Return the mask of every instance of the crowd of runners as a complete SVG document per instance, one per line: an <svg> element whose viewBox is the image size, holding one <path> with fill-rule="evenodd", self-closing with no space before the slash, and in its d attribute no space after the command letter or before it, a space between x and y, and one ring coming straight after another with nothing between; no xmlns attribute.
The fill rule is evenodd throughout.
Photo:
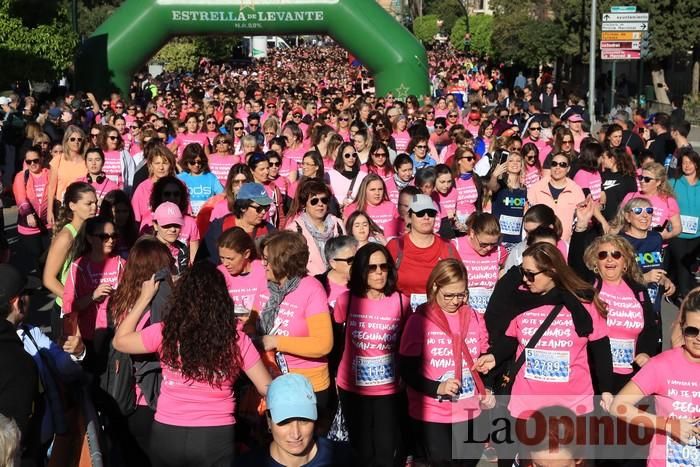
<svg viewBox="0 0 700 467"><path fill-rule="evenodd" d="M372 77L339 47L279 50L245 68L202 60L196 73L135 76L129 95L98 96L82 91L39 97L18 92L0 98L5 206L16 205L18 242L0 248L0 354L0 465L253 466L474 466L481 462L527 466L619 465L700 466L700 290L694 290L700 243L700 157L687 140L691 125L681 115L620 110L593 133L582 94L560 88L547 69L533 76L448 49L429 53L431 96L375 95ZM31 297L43 292L56 297L50 315L50 332L27 324ZM602 441L581 427L596 417L610 421L609 431L641 435ZM680 306L669 323L662 322L663 301Z"/></svg>

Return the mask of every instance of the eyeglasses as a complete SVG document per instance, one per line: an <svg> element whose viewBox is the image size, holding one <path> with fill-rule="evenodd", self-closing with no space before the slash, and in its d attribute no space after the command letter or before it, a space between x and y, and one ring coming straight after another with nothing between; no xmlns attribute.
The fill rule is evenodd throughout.
<svg viewBox="0 0 700 467"><path fill-rule="evenodd" d="M609 251L604 250L598 252L597 256L599 260L604 260L608 258L610 255L613 259L618 260L622 257L622 252L617 250Z"/></svg>
<svg viewBox="0 0 700 467"><path fill-rule="evenodd" d="M640 215L645 212L649 215L652 215L654 211L654 208L649 206L650 207L638 207L632 208L631 207L630 212L632 212L636 215Z"/></svg>
<svg viewBox="0 0 700 467"><path fill-rule="evenodd" d="M255 210L257 214L261 214L269 210L270 206L266 206L258 205L256 206L252 205L248 207Z"/></svg>
<svg viewBox="0 0 700 467"><path fill-rule="evenodd" d="M555 168L558 167L563 168L567 168L569 167L569 163L565 161L558 162L554 161L552 161L551 164L551 168Z"/></svg>
<svg viewBox="0 0 700 467"><path fill-rule="evenodd" d="M695 338L700 334L700 330L698 327L692 326L687 326L682 329L682 332L684 337Z"/></svg>
<svg viewBox="0 0 700 467"><path fill-rule="evenodd" d="M529 271L525 270L521 265L520 269L523 276L528 282L534 282L536 276L542 273L546 272L546 270L543 270L536 272Z"/></svg>
<svg viewBox="0 0 700 467"><path fill-rule="evenodd" d="M36 159L25 159L25 163L28 165L31 165L40 164L40 159L38 158Z"/></svg>
<svg viewBox="0 0 700 467"><path fill-rule="evenodd" d="M458 293L443 293L441 290L440 292L446 301L454 301L456 300L460 302L464 301L467 297L468 296L466 292Z"/></svg>
<svg viewBox="0 0 700 467"><path fill-rule="evenodd" d="M189 161L188 164L191 165L203 166L203 161L201 160L192 160L194 161Z"/></svg>
<svg viewBox="0 0 700 467"><path fill-rule="evenodd" d="M83 140L83 138L81 137L70 137L69 140L71 142L82 142Z"/></svg>
<svg viewBox="0 0 700 467"><path fill-rule="evenodd" d="M358 154L356 153L346 153L342 156L346 159L353 158L357 158L358 156Z"/></svg>
<svg viewBox="0 0 700 467"><path fill-rule="evenodd" d="M416 217L421 218L425 218L423 217L427 216L430 218L435 218L437 215L437 211L434 209L424 209L413 213Z"/></svg>
<svg viewBox="0 0 700 467"><path fill-rule="evenodd" d="M278 161L276 162L269 161L269 166L272 167L279 167L281 166L281 162Z"/></svg>
<svg viewBox="0 0 700 467"><path fill-rule="evenodd" d="M118 139L118 136L116 135L109 135L108 138L109 139L114 141Z"/></svg>
<svg viewBox="0 0 700 467"><path fill-rule="evenodd" d="M351 265L353 262L355 257L353 256L345 258L333 258L334 261L338 261L348 263L346 264Z"/></svg>
<svg viewBox="0 0 700 467"><path fill-rule="evenodd" d="M323 204L324 205L328 205L329 201L329 198L325 196L321 197L316 197L309 199L309 204L310 202L311 206L315 206L319 204L319 202Z"/></svg>
<svg viewBox="0 0 700 467"><path fill-rule="evenodd" d="M367 265L368 272L388 272L389 267L388 263L372 264L371 263Z"/></svg>
<svg viewBox="0 0 700 467"><path fill-rule="evenodd" d="M541 127L530 127L529 130L532 131L540 131L541 129Z"/></svg>
<svg viewBox="0 0 700 467"><path fill-rule="evenodd" d="M116 233L111 234L105 233L101 233L97 234L90 234L93 236L98 238L102 241L105 242L111 239L112 240L117 240L118 238L118 234Z"/></svg>
<svg viewBox="0 0 700 467"><path fill-rule="evenodd" d="M657 179L651 177L645 176L640 175L639 177L638 175L638 180L641 182L648 183L652 181Z"/></svg>

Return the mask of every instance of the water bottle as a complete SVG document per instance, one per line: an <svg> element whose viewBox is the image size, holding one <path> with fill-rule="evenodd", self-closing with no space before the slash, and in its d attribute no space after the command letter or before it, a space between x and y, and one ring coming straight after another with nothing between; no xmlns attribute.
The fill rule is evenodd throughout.
<svg viewBox="0 0 700 467"><path fill-rule="evenodd" d="M673 154L668 154L664 162L664 167L667 174L668 174L669 168L671 168L671 166L673 159Z"/></svg>

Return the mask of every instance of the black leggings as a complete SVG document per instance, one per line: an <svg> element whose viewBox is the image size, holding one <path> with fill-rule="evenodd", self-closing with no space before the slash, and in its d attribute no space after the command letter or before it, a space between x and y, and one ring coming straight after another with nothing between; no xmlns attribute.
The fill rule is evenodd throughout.
<svg viewBox="0 0 700 467"><path fill-rule="evenodd" d="M474 420L455 423L438 423L414 420L415 438L427 462L433 467L446 467L450 466L469 467L477 467L485 446L483 442L467 442L471 435L475 435L476 440L481 440L483 436L473 432L480 423Z"/></svg>
<svg viewBox="0 0 700 467"><path fill-rule="evenodd" d="M342 405L349 435L349 441L358 458L357 465L368 466L402 466L405 462L402 446L400 422L402 407L400 394L395 394L379 396L369 396L361 395L338 388L340 401Z"/></svg>
<svg viewBox="0 0 700 467"><path fill-rule="evenodd" d="M229 467L232 463L234 456L234 425L210 427L184 427L167 425L154 420L150 443L150 454L152 465L158 467Z"/></svg>
<svg viewBox="0 0 700 467"><path fill-rule="evenodd" d="M49 248L51 239L48 233L40 233L32 235L21 235L19 236L23 251L25 256L22 262L25 274L31 273L41 277L41 264L40 259Z"/></svg>
<svg viewBox="0 0 700 467"><path fill-rule="evenodd" d="M690 271L691 267L696 261L696 257L700 249L700 238L688 239L674 238L670 240L669 247L671 266L671 270L675 272L677 285L677 293L679 297L684 297L689 291L695 287L695 280Z"/></svg>

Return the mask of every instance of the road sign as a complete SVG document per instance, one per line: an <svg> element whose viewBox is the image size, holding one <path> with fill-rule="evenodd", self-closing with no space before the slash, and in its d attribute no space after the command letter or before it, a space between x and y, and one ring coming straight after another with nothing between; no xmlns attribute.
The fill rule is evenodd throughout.
<svg viewBox="0 0 700 467"><path fill-rule="evenodd" d="M603 22L649 22L649 13L623 13L619 14L615 13L603 13Z"/></svg>
<svg viewBox="0 0 700 467"><path fill-rule="evenodd" d="M641 41L600 41L600 49L620 49L641 50Z"/></svg>
<svg viewBox="0 0 700 467"><path fill-rule="evenodd" d="M642 32L615 32L610 31L606 32L601 32L601 41L633 41L642 39Z"/></svg>
<svg viewBox="0 0 700 467"><path fill-rule="evenodd" d="M602 22L602 31L643 31L647 30L648 24L644 22Z"/></svg>
<svg viewBox="0 0 700 467"><path fill-rule="evenodd" d="M601 59L606 60L625 60L640 59L640 50L613 49L601 49Z"/></svg>
<svg viewBox="0 0 700 467"><path fill-rule="evenodd" d="M612 6L611 8L611 12L614 13L633 13L637 11L637 7L633 5L631 6Z"/></svg>

